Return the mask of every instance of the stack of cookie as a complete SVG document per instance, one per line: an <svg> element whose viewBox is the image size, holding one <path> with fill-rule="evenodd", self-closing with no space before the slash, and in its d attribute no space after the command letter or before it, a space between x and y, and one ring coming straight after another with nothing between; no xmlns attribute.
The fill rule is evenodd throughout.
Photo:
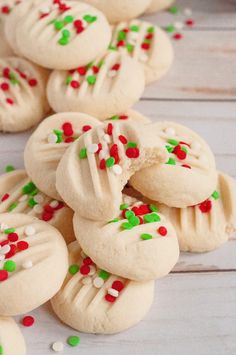
<svg viewBox="0 0 236 355"><path fill-rule="evenodd" d="M141 96L146 84L159 79L169 70L173 59L173 50L169 39L161 29L149 23L133 18L147 10L148 6L163 6L164 1L138 0L130 7L129 1L102 1L22 0L9 2L5 24L7 43L16 56L1 58L0 63L1 78L0 89L0 130L11 132L26 130L43 119L29 139L24 152L25 169L10 172L0 177L0 322L0 354L10 355L16 352L11 347L10 329L15 335L18 355L25 354L24 346L14 323L7 317L27 313L51 299L53 309L61 320L78 331L96 333L114 333L127 329L141 320L150 308L154 294L154 280L167 275L178 261L179 251L203 252L213 250L225 242L236 229L236 185L234 179L216 171L214 155L206 142L190 129L172 122L151 123L149 119L131 108Z"/></svg>

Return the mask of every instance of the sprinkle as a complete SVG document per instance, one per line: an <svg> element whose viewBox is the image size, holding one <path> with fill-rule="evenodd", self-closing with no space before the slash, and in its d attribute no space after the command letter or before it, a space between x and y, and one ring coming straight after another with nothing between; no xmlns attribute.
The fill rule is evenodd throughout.
<svg viewBox="0 0 236 355"><path fill-rule="evenodd" d="M112 296L113 295L106 294L105 298L106 300L107 301L111 303L114 303L116 301L116 297Z"/></svg>
<svg viewBox="0 0 236 355"><path fill-rule="evenodd" d="M70 336L67 340L68 345L73 346L71 347L75 347L79 345L80 343L80 338L77 336Z"/></svg>
<svg viewBox="0 0 236 355"><path fill-rule="evenodd" d="M101 270L98 275L98 276L104 280L105 281L109 278L110 274L106 271L105 270Z"/></svg>
<svg viewBox="0 0 236 355"><path fill-rule="evenodd" d="M175 32L175 26L172 24L168 25L167 25L165 29L167 31L165 32L171 33Z"/></svg>
<svg viewBox="0 0 236 355"><path fill-rule="evenodd" d="M176 161L172 158L169 158L166 164L172 165L176 165Z"/></svg>
<svg viewBox="0 0 236 355"><path fill-rule="evenodd" d="M108 294L116 298L119 296L119 292L116 290L112 288L109 288L107 292L108 292Z"/></svg>
<svg viewBox="0 0 236 355"><path fill-rule="evenodd" d="M122 211L128 208L130 206L126 203L120 205L120 210Z"/></svg>
<svg viewBox="0 0 236 355"><path fill-rule="evenodd" d="M1 199L1 202L3 202L8 199L10 195L7 193L5 193Z"/></svg>
<svg viewBox="0 0 236 355"><path fill-rule="evenodd" d="M127 148L126 151L126 155L127 157L132 159L133 158L138 158L140 153L138 148Z"/></svg>
<svg viewBox="0 0 236 355"><path fill-rule="evenodd" d="M111 167L115 164L115 160L114 157L109 157L106 161L106 167L110 168Z"/></svg>
<svg viewBox="0 0 236 355"><path fill-rule="evenodd" d="M179 40L183 38L183 34L179 33L175 33L173 37L175 40Z"/></svg>
<svg viewBox="0 0 236 355"><path fill-rule="evenodd" d="M88 275L90 271L90 267L87 265L82 265L80 268L80 273L83 275Z"/></svg>
<svg viewBox="0 0 236 355"><path fill-rule="evenodd" d="M93 128L89 125L85 125L82 127L82 131L85 132L86 132L92 129Z"/></svg>
<svg viewBox="0 0 236 355"><path fill-rule="evenodd" d="M0 253L1 255L5 255L8 254L11 249L11 248L8 244L3 246L0 248Z"/></svg>
<svg viewBox="0 0 236 355"><path fill-rule="evenodd" d="M16 242L19 238L19 237L17 233L12 233L8 235L8 238L9 242Z"/></svg>
<svg viewBox="0 0 236 355"><path fill-rule="evenodd" d="M123 171L122 167L120 165L116 164L112 167L113 174L114 173L116 175L121 175Z"/></svg>
<svg viewBox="0 0 236 355"><path fill-rule="evenodd" d="M32 87L38 86L37 85L38 83L36 79L30 79L28 82L28 84Z"/></svg>
<svg viewBox="0 0 236 355"><path fill-rule="evenodd" d="M87 151L92 154L96 153L98 150L99 149L98 144L91 144L87 147Z"/></svg>
<svg viewBox="0 0 236 355"><path fill-rule="evenodd" d="M88 23L92 23L96 21L97 19L97 17L95 16L90 15L87 15L83 16L83 19Z"/></svg>
<svg viewBox="0 0 236 355"><path fill-rule="evenodd" d="M175 22L174 25L177 30L179 30L183 29L184 25L182 22Z"/></svg>
<svg viewBox="0 0 236 355"><path fill-rule="evenodd" d="M63 37L59 39L58 43L61 45L63 45L63 46L68 44L69 42L69 41L68 37Z"/></svg>
<svg viewBox="0 0 236 355"><path fill-rule="evenodd" d="M121 227L126 230L130 230L134 227L133 226L131 223L125 222L126 223L122 223Z"/></svg>
<svg viewBox="0 0 236 355"><path fill-rule="evenodd" d="M202 213L206 213L210 212L212 208L212 204L211 200L207 200L203 202L199 205L199 208Z"/></svg>
<svg viewBox="0 0 236 355"><path fill-rule="evenodd" d="M158 233L162 236L166 236L167 235L167 231L166 227L162 226L161 225L158 229Z"/></svg>
<svg viewBox="0 0 236 355"><path fill-rule="evenodd" d="M73 22L74 21L74 17L70 15L69 15L65 16L65 17L63 21L68 24Z"/></svg>
<svg viewBox="0 0 236 355"><path fill-rule="evenodd" d="M35 235L36 231L34 227L31 225L30 225L26 227L24 231L25 235L27 236L31 236Z"/></svg>
<svg viewBox="0 0 236 355"><path fill-rule="evenodd" d="M90 271L88 275L91 276L93 276L96 272L97 271L95 266L91 265L90 267Z"/></svg>
<svg viewBox="0 0 236 355"><path fill-rule="evenodd" d="M7 173L11 172L15 170L15 167L12 165L7 165L5 168L5 172Z"/></svg>
<svg viewBox="0 0 236 355"><path fill-rule="evenodd" d="M100 277L96 277L93 281L93 283L94 287L99 288L101 288L104 284L104 280Z"/></svg>
<svg viewBox="0 0 236 355"><path fill-rule="evenodd" d="M120 292L121 291L124 289L124 283L118 280L114 281L112 284L112 288Z"/></svg>
<svg viewBox="0 0 236 355"><path fill-rule="evenodd" d="M15 228L8 228L4 230L5 235L6 234L10 234L15 232Z"/></svg>
<svg viewBox="0 0 236 355"><path fill-rule="evenodd" d="M84 159L87 158L87 149L86 148L82 148L79 153L79 157L80 159Z"/></svg>
<svg viewBox="0 0 236 355"><path fill-rule="evenodd" d="M185 16L191 16L192 14L192 10L189 8L185 8L184 11L183 10Z"/></svg>
<svg viewBox="0 0 236 355"><path fill-rule="evenodd" d="M144 215L144 220L146 223L159 222L160 220L160 219L159 215L155 213L150 213L152 214L148 214Z"/></svg>
<svg viewBox="0 0 236 355"><path fill-rule="evenodd" d="M8 278L8 272L5 270L0 270L0 282L6 281Z"/></svg>
<svg viewBox="0 0 236 355"><path fill-rule="evenodd" d="M33 264L34 263L30 260L26 261L22 264L22 266L24 269L28 269L32 268Z"/></svg>
<svg viewBox="0 0 236 355"><path fill-rule="evenodd" d="M9 260L5 262L3 268L5 270L9 272L14 272L16 269L16 264L13 260Z"/></svg>
<svg viewBox="0 0 236 355"><path fill-rule="evenodd" d="M127 144L127 142L128 142L126 137L122 135L118 135L120 136L118 137L121 143L123 144Z"/></svg>
<svg viewBox="0 0 236 355"><path fill-rule="evenodd" d="M58 341L54 343L53 343L51 348L52 348L53 351L58 352L62 352L64 349L64 344L62 342Z"/></svg>
<svg viewBox="0 0 236 355"><path fill-rule="evenodd" d="M75 265L71 265L69 268L69 273L72 275L74 275L79 272L79 268L80 269L78 265L74 264Z"/></svg>
<svg viewBox="0 0 236 355"><path fill-rule="evenodd" d="M91 75L86 78L86 79L89 85L94 85L96 82L96 76L95 75Z"/></svg>
<svg viewBox="0 0 236 355"><path fill-rule="evenodd" d="M149 207L152 212L157 212L158 210L158 209L155 205L151 204Z"/></svg>
<svg viewBox="0 0 236 355"><path fill-rule="evenodd" d="M179 8L177 6L174 6L170 7L168 11L172 14L177 14L179 12Z"/></svg>
<svg viewBox="0 0 236 355"><path fill-rule="evenodd" d="M34 324L35 320L34 317L30 316L25 316L21 321L22 325L26 327L30 327Z"/></svg>
<svg viewBox="0 0 236 355"><path fill-rule="evenodd" d="M218 191L214 191L211 196L216 200L220 198L220 195Z"/></svg>
<svg viewBox="0 0 236 355"><path fill-rule="evenodd" d="M19 241L17 244L17 246L18 250L22 251L28 249L29 248L29 244L25 241Z"/></svg>
<svg viewBox="0 0 236 355"><path fill-rule="evenodd" d="M4 350L2 345L0 345L0 355L4 355Z"/></svg>
<svg viewBox="0 0 236 355"><path fill-rule="evenodd" d="M187 20L186 20L185 24L190 27L191 27L195 24L193 19L189 19Z"/></svg>
<svg viewBox="0 0 236 355"><path fill-rule="evenodd" d="M141 239L144 240L149 240L153 238L151 234L143 233L145 234L141 234Z"/></svg>

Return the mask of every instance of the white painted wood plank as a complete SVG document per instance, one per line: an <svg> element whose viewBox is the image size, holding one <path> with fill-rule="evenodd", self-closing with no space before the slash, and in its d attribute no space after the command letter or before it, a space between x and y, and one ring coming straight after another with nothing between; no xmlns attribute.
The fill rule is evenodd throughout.
<svg viewBox="0 0 236 355"><path fill-rule="evenodd" d="M57 340L65 342L68 336L76 334L81 335L81 344L76 350L66 346L63 354L68 355L76 354L87 355L118 355L122 354L149 355L232 355L236 353L236 309L235 305L236 299L236 273L204 273L200 274L187 274L171 275L157 282L154 303L151 310L145 319L135 327L125 332L116 335L108 336L80 334L61 324L53 314L48 304L31 313L36 317L36 323L34 327L26 329L22 329L30 349L29 355L47 355L52 354L49 348L50 344Z"/></svg>

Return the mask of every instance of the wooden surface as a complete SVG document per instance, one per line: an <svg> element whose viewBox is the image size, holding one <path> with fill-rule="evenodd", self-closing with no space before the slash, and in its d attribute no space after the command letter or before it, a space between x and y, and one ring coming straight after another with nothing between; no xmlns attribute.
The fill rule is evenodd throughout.
<svg viewBox="0 0 236 355"><path fill-rule="evenodd" d="M156 283L156 292L153 306L147 317L138 325L126 332L112 336L98 336L81 334L81 345L76 350L66 346L63 354L100 355L116 355L120 354L151 355L236 355L236 236L220 249L207 254L182 254L172 274ZM216 156L218 169L230 174L236 178L236 2L225 0L182 0L178 2L181 8L191 8L197 26L183 31L185 39L174 43L176 56L175 63L169 75L159 82L147 88L142 100L135 107L154 120L172 120L186 125L200 133L210 144ZM57 340L65 342L68 336L77 333L59 322L48 304L31 313L36 317L35 327L23 330L28 346L28 355L51 355L50 344ZM0 135L0 169L9 163L23 168L23 152L25 143L30 133L11 135ZM157 24L166 25L174 21L179 21L184 17L179 16L174 17L167 13L153 15L146 18Z"/></svg>

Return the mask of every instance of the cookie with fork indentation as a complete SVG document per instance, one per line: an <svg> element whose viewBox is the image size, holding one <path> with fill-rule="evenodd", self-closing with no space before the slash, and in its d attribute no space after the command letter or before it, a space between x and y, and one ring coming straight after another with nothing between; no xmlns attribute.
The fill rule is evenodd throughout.
<svg viewBox="0 0 236 355"><path fill-rule="evenodd" d="M111 29L105 17L101 12L89 5L81 2L62 0L58 1L48 0L44 0L34 4L26 14L18 21L15 29L17 46L23 55L37 64L50 69L55 69L66 70L76 68L77 66L84 65L93 60L104 53L108 47L111 36Z"/></svg>
<svg viewBox="0 0 236 355"><path fill-rule="evenodd" d="M128 53L131 57L137 61L143 66L147 84L152 82L158 80L168 72L172 64L174 55L172 45L166 33L158 27L151 24L151 23L137 19L135 19L128 22L122 22L113 27L113 37L109 48L112 50Z"/></svg>
<svg viewBox="0 0 236 355"><path fill-rule="evenodd" d="M149 14L158 11L164 10L168 8L173 4L175 0L151 0L151 3L149 7L147 8L146 13Z"/></svg>
<svg viewBox="0 0 236 355"><path fill-rule="evenodd" d="M114 115L121 114L129 109L133 104L139 100L144 90L145 84L144 73L142 68L138 63L127 56L127 55L116 52L107 52L104 56L85 66L69 71L54 71L50 76L47 88L47 94L50 105L57 112L66 112L70 111L83 112L94 116L102 120Z"/></svg>
<svg viewBox="0 0 236 355"><path fill-rule="evenodd" d="M67 276L61 289L51 301L53 309L60 319L71 327L79 331L90 333L113 334L125 330L136 324L144 318L152 303L154 292L154 281L142 282L136 282L111 274L97 266L89 257L85 255L77 242L75 242L69 245L69 262L70 266Z"/></svg>
<svg viewBox="0 0 236 355"><path fill-rule="evenodd" d="M75 238L72 223L73 211L62 202L51 198L38 189L35 184L27 175L26 171L22 170L15 170L15 171L1 175L0 178L0 213L10 212L13 213L24 213L49 223L60 231L67 243L73 242Z"/></svg>
<svg viewBox="0 0 236 355"><path fill-rule="evenodd" d="M153 204L145 204L137 200L123 195L123 200L117 213L116 218L110 221L102 222L91 221L82 217L76 213L73 218L75 235L84 252L90 256L98 265L110 272L137 281L144 281L156 279L164 276L168 274L177 262L179 255L179 249L177 236L173 227L169 221L164 215L159 213L158 208Z"/></svg>
<svg viewBox="0 0 236 355"><path fill-rule="evenodd" d="M44 116L49 109L46 97L46 83L48 75L47 71L29 62L22 58L16 57L7 57L5 58L0 58L0 131L5 131L14 132L23 131L32 127L44 118Z"/></svg>
<svg viewBox="0 0 236 355"><path fill-rule="evenodd" d="M20 331L20 330L15 322L12 318L0 316L0 354L5 355L26 355L26 347L25 342L23 336Z"/></svg>
<svg viewBox="0 0 236 355"><path fill-rule="evenodd" d="M156 132L156 137L161 140L163 145L168 153L168 158L165 164L150 167L134 174L130 180L131 185L145 196L156 201L163 203L171 207L185 207L195 205L200 202L209 197L211 193L215 190L217 182L217 173L215 165L215 158L208 144L196 133L184 126L171 122L159 122L150 126L151 131Z"/></svg>
<svg viewBox="0 0 236 355"><path fill-rule="evenodd" d="M56 174L56 187L63 200L75 211L87 218L98 220L108 220L115 217L122 199L122 190L132 174L136 171L152 164L157 164L166 160L166 152L148 126L136 123L130 121L130 123L104 123L97 126L80 137L80 139L73 143L63 156L58 166Z"/></svg>
<svg viewBox="0 0 236 355"><path fill-rule="evenodd" d="M24 214L18 214L6 213L0 215L0 314L4 316L12 316L29 312L46 302L58 292L64 280L68 266L68 254L66 245L62 236L55 228L44 222L34 217Z"/></svg>

